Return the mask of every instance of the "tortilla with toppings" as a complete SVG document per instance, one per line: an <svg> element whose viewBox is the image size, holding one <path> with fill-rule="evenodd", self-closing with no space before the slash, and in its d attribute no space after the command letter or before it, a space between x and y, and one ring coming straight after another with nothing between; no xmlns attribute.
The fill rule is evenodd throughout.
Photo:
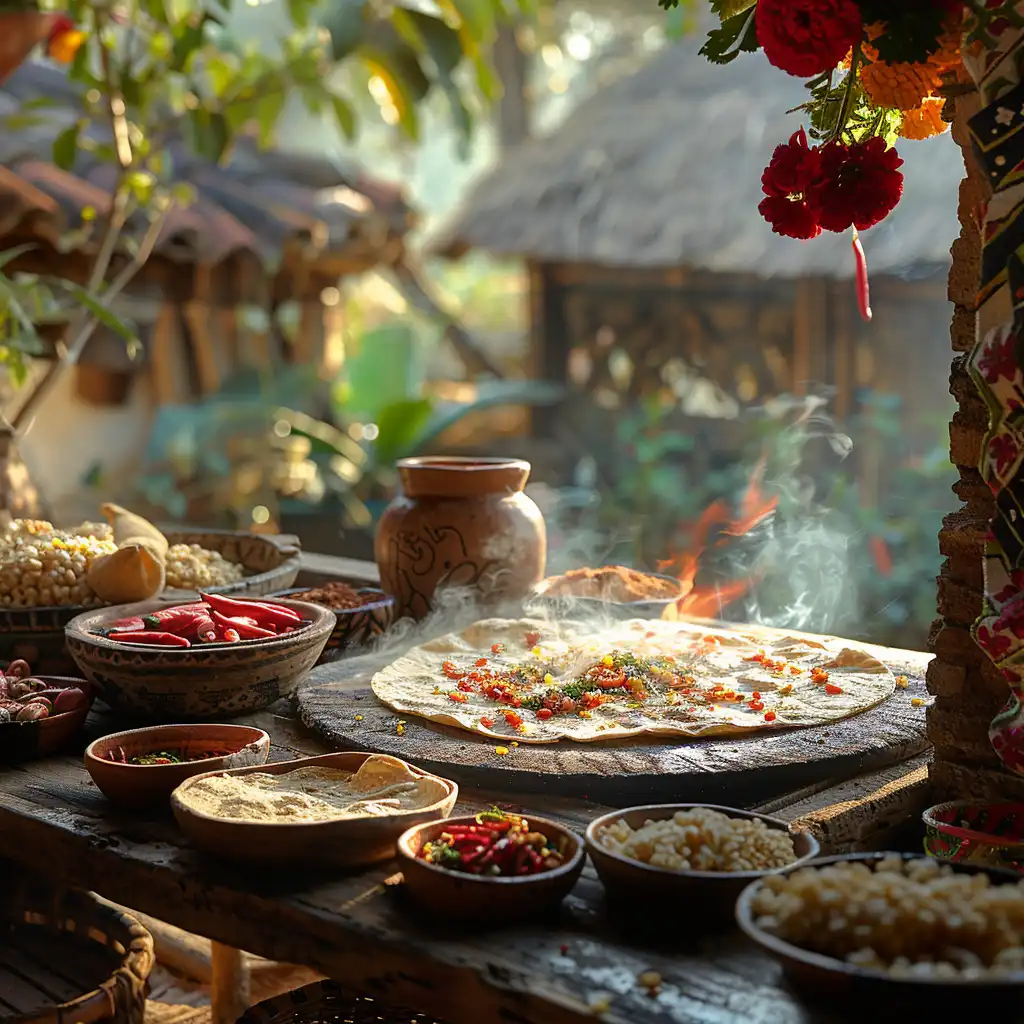
<svg viewBox="0 0 1024 1024"><path fill-rule="evenodd" d="M825 724L857 714L889 698L895 690L895 678L885 665L865 652L844 647L838 642L786 637L770 642L730 630L713 632L691 624L653 620L632 620L603 627L525 619L489 619L418 646L375 675L371 685L378 699L395 710L502 740L547 744L564 738L582 742L642 736L685 737L746 734L750 731Z"/></svg>

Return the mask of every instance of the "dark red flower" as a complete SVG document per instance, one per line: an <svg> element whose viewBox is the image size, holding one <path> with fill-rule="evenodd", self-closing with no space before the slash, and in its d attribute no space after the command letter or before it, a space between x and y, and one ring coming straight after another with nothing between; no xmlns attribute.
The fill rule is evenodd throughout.
<svg viewBox="0 0 1024 1024"><path fill-rule="evenodd" d="M978 626L976 633L977 641L993 660L997 660L1005 656L1013 645L1011 638L1004 634L996 633L986 626Z"/></svg>
<svg viewBox="0 0 1024 1024"><path fill-rule="evenodd" d="M1012 465L1016 459L1019 451L1017 444L1014 438L1007 434L997 434L990 441L988 447L988 456L993 462L996 473L1000 476L1004 476L1006 472Z"/></svg>
<svg viewBox="0 0 1024 1024"><path fill-rule="evenodd" d="M854 0L759 0L756 7L756 27L758 39L770 63L792 75L807 78L831 71L838 66L861 36L862 24L860 10Z"/></svg>
<svg viewBox="0 0 1024 1024"><path fill-rule="evenodd" d="M818 180L808 194L808 201L822 227L835 232L844 232L852 226L865 231L886 217L898 203L903 192L903 175L898 169L903 162L894 149L888 149L883 139L874 137L866 141L847 145L840 142L831 142L821 148L821 168Z"/></svg>
<svg viewBox="0 0 1024 1024"><path fill-rule="evenodd" d="M769 164L762 174L762 188L767 197L759 204L759 211L777 234L802 239L812 239L821 233L821 228L806 200L807 191L812 187L820 172L820 153L818 148L809 148L805 132L802 128L792 135L788 143L777 146Z"/></svg>
<svg viewBox="0 0 1024 1024"><path fill-rule="evenodd" d="M995 337L986 347L978 359L978 368L988 383L993 384L1002 379L1014 380L1017 368L1015 353L1015 336L1010 332L1006 332L997 339Z"/></svg>

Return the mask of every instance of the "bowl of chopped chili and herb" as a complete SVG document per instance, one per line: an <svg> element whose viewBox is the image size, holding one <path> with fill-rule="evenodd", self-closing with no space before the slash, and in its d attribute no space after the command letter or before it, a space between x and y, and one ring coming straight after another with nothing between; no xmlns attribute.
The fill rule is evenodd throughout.
<svg viewBox="0 0 1024 1024"><path fill-rule="evenodd" d="M194 724L157 726L115 733L93 741L85 751L85 766L96 785L111 802L130 809L137 809L167 803L172 791L186 779L209 772L265 764L269 755L270 741L268 733L253 727L224 724Z"/></svg>
<svg viewBox="0 0 1024 1024"><path fill-rule="evenodd" d="M176 606L157 600L90 611L73 619L65 629L68 650L87 679L97 686L101 700L120 713L157 722L196 721L231 717L261 709L290 694L320 656L335 623L334 614L323 606L281 598L263 602L204 594L205 601Z"/></svg>
<svg viewBox="0 0 1024 1024"><path fill-rule="evenodd" d="M494 809L475 815L415 826L404 833L397 844L407 892L419 907L445 917L501 924L509 921L526 919L556 908L574 887L583 867L585 857L583 840L570 830L550 820Z"/></svg>
<svg viewBox="0 0 1024 1024"><path fill-rule="evenodd" d="M311 589L282 591L272 597L284 597L320 605L334 612L336 623L318 663L335 660L345 650L365 644L386 632L393 625L396 615L396 600L379 588L350 583L342 580L336 580Z"/></svg>

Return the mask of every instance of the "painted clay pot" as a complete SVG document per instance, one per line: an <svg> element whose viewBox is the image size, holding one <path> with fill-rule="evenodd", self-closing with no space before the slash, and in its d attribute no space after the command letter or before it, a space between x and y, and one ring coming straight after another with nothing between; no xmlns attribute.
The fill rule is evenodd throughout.
<svg viewBox="0 0 1024 1024"><path fill-rule="evenodd" d="M546 529L540 509L523 492L531 467L526 461L495 458L426 457L403 459L397 464L402 491L382 515L375 541L375 554L384 590L396 598L398 615L422 619L430 611L435 591L445 586L471 588L484 606L525 597L544 578L546 559Z"/></svg>

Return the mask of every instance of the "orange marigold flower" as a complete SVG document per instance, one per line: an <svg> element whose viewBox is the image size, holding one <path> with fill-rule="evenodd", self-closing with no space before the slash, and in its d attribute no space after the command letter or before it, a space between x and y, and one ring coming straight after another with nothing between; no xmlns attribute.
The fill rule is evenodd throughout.
<svg viewBox="0 0 1024 1024"><path fill-rule="evenodd" d="M961 50L960 50L962 35L958 25L947 30L939 39L940 49L929 57L927 62L941 72L952 69L961 63Z"/></svg>
<svg viewBox="0 0 1024 1024"><path fill-rule="evenodd" d="M930 97L918 108L905 112L900 132L901 137L910 140L924 140L943 133L948 130L949 126L942 118L942 113L944 104L943 100L937 97Z"/></svg>
<svg viewBox="0 0 1024 1024"><path fill-rule="evenodd" d="M861 82L868 97L876 106L908 111L920 107L925 99L933 95L942 84L935 68L929 65L901 63L887 64L882 61L865 66L860 73Z"/></svg>

